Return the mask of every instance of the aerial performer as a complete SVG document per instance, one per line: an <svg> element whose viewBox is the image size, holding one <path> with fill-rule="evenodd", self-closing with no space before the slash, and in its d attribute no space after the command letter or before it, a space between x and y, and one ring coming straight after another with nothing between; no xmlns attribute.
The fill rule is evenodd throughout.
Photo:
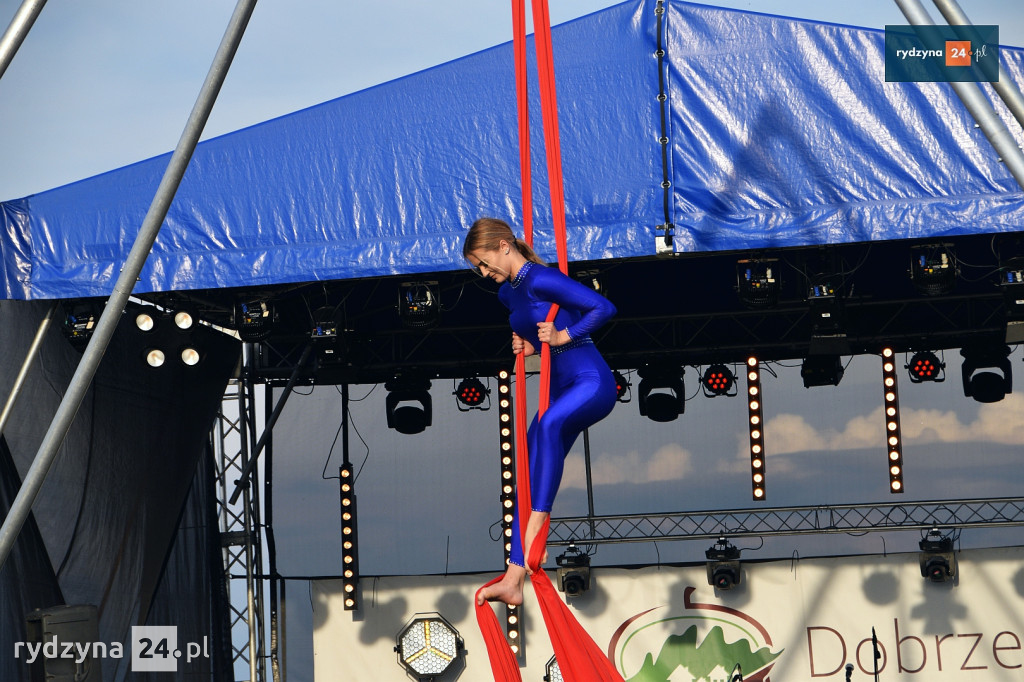
<svg viewBox="0 0 1024 682"><path fill-rule="evenodd" d="M508 224L496 218L479 218L470 228L463 246L463 255L478 274L500 283L498 298L509 309L513 352L527 356L539 351L543 342L551 347L550 403L542 418L534 417L527 434L531 496L525 532L519 532L523 509L515 508L509 565L502 579L479 592L477 602L498 601L513 605L521 604L529 554L533 542L549 517L562 476L565 458L579 434L608 415L616 402L616 383L612 372L589 336L616 313L616 307L602 295L567 276L557 269L547 267L526 242L517 238ZM545 320L552 305L557 304L560 308L552 323Z"/></svg>

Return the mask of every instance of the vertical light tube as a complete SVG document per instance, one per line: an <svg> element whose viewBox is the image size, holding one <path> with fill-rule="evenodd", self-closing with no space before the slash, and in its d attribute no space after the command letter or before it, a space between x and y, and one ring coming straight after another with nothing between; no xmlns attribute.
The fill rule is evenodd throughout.
<svg viewBox="0 0 1024 682"><path fill-rule="evenodd" d="M898 397L898 383L893 348L885 347L882 352L885 432L889 473L889 485L890 493L904 493L902 445Z"/></svg>
<svg viewBox="0 0 1024 682"><path fill-rule="evenodd" d="M748 425L751 468L752 496L754 501L762 501L766 500L765 475L765 456L763 430L762 398L759 361L757 357L751 355L747 360L747 379Z"/></svg>
<svg viewBox="0 0 1024 682"><path fill-rule="evenodd" d="M515 459L513 443L513 405L511 389L511 371L502 368L498 374L499 449L501 478L501 492L500 496L502 520L501 525L505 566L509 563L513 528L513 516L516 498L514 485L515 477ZM519 608L512 605L506 605L506 635L510 648L516 656L520 656L521 648L521 634Z"/></svg>
<svg viewBox="0 0 1024 682"><path fill-rule="evenodd" d="M342 548L342 581L344 593L344 610L357 610L359 606L359 596L358 592L359 582L356 507L356 497L354 491L354 479L352 463L347 462L339 468L340 488Z"/></svg>

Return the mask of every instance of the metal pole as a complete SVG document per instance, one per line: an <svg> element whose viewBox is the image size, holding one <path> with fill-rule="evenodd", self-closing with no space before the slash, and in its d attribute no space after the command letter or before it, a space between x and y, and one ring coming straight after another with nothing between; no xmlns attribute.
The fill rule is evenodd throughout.
<svg viewBox="0 0 1024 682"><path fill-rule="evenodd" d="M998 73L998 81L990 83L1010 110L1020 125L1024 128L1024 97L1016 84L1012 80L1000 61ZM966 15L956 0L932 0L949 24L954 25L973 25Z"/></svg>
<svg viewBox="0 0 1024 682"><path fill-rule="evenodd" d="M39 327L20 370L16 378L9 397L0 416L0 435L2 435L15 403L24 383L31 365L37 355L46 331L54 315L59 303L55 301L47 312Z"/></svg>
<svg viewBox="0 0 1024 682"><path fill-rule="evenodd" d="M24 0L11 22L8 28L0 39L0 77L1 79L45 4L46 0Z"/></svg>
<svg viewBox="0 0 1024 682"><path fill-rule="evenodd" d="M966 107L1021 188L1024 189L1024 154L977 84L968 82L949 82L950 85ZM931 26L935 24L919 0L894 0L910 24L917 26Z"/></svg>
<svg viewBox="0 0 1024 682"><path fill-rule="evenodd" d="M154 242L208 118L257 0L238 0L233 14L202 88L141 227L87 347L13 504L0 530L0 568L4 565L60 447L64 440L96 372Z"/></svg>
<svg viewBox="0 0 1024 682"><path fill-rule="evenodd" d="M242 470L233 493L229 501L232 505L236 502L248 480L261 452L267 441L291 393L300 372L312 350L312 344L307 344L284 389L282 396L264 427L263 432L255 447L251 457Z"/></svg>

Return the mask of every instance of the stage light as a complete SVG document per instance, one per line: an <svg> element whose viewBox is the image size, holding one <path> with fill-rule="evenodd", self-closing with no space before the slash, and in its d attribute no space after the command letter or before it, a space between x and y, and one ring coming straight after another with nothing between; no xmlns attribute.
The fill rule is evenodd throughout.
<svg viewBox="0 0 1024 682"><path fill-rule="evenodd" d="M766 487L765 474L766 470L763 426L763 399L761 387L759 360L754 356L749 356L746 363L747 383L748 417L748 429L751 469L752 497L754 501L762 501L766 499Z"/></svg>
<svg viewBox="0 0 1024 682"><path fill-rule="evenodd" d="M675 419L685 411L685 399L683 379L684 370L675 366L671 367L648 365L637 370L641 379L638 389L639 413L654 421L667 422Z"/></svg>
<svg viewBox="0 0 1024 682"><path fill-rule="evenodd" d="M774 306L778 301L781 288L781 278L777 259L745 259L737 261L737 289L740 300L747 306L753 308L760 308Z"/></svg>
<svg viewBox="0 0 1024 682"><path fill-rule="evenodd" d="M502 540L505 565L508 565L511 552L511 542L516 501L515 486L515 459L513 431L513 410L511 384L511 372L506 369L500 369L497 376L498 388L498 408L499 448L501 487L500 495ZM517 606L505 604L507 642L516 657L522 657L521 637L520 610Z"/></svg>
<svg viewBox="0 0 1024 682"><path fill-rule="evenodd" d="M957 571L957 563L955 554L953 550L953 541L951 537L942 535L938 528L933 528L924 539L919 542L920 553L919 560L921 575L930 581L939 583L954 579Z"/></svg>
<svg viewBox="0 0 1024 682"><path fill-rule="evenodd" d="M616 370L612 373L616 383L616 398L618 402L627 403L630 401L630 394L629 389L631 384L621 372Z"/></svg>
<svg viewBox="0 0 1024 682"><path fill-rule="evenodd" d="M812 329L808 352L811 355L849 355L850 347L844 323L841 293L833 281L836 277L832 275L819 275L810 281L807 298Z"/></svg>
<svg viewBox="0 0 1024 682"><path fill-rule="evenodd" d="M425 281L423 282L404 282L399 285L399 296L398 303L399 317L403 324L412 327L422 327L434 324L440 319L440 299L436 281Z"/></svg>
<svg viewBox="0 0 1024 682"><path fill-rule="evenodd" d="M1008 345L1024 342L1024 258L1015 258L1002 263L998 282L1004 298L1006 321L1006 328L1005 341Z"/></svg>
<svg viewBox="0 0 1024 682"><path fill-rule="evenodd" d="M268 301L256 300L258 301L244 302L239 304L235 311L235 325L242 341L252 343L258 343L269 337L276 319L276 315L273 306Z"/></svg>
<svg viewBox="0 0 1024 682"><path fill-rule="evenodd" d="M803 360L801 374L805 388L830 385L838 386L844 374L844 369L840 357L836 355L812 355Z"/></svg>
<svg viewBox="0 0 1024 682"><path fill-rule="evenodd" d="M737 394L736 383L736 377L732 370L723 364L715 364L709 366L704 372L702 378L702 388L705 396L709 397L726 396L734 396Z"/></svg>
<svg viewBox="0 0 1024 682"><path fill-rule="evenodd" d="M460 411L466 411L473 409L486 410L489 406L489 401L485 406L485 401L489 396L490 392L477 377L463 379L453 393L457 399L457 406Z"/></svg>
<svg viewBox="0 0 1024 682"><path fill-rule="evenodd" d="M912 383L932 382L943 382L945 378L944 372L945 365L932 351L918 351L911 358L909 362L905 367L908 371L910 379Z"/></svg>
<svg viewBox="0 0 1024 682"><path fill-rule="evenodd" d="M198 364L202 358L202 357L198 350L192 347L185 347L180 352L180 357L183 363L187 366L194 366Z"/></svg>
<svg viewBox="0 0 1024 682"><path fill-rule="evenodd" d="M960 350L964 360L962 366L962 378L964 395L982 403L993 403L1001 400L1012 391L1012 369L1008 356L1011 348L1001 343L976 344Z"/></svg>
<svg viewBox="0 0 1024 682"><path fill-rule="evenodd" d="M156 327L156 322L154 317L148 313L143 312L136 315L135 323L137 328L141 331L146 332L152 331Z"/></svg>
<svg viewBox="0 0 1024 682"><path fill-rule="evenodd" d="M147 349L144 353L144 357L147 364L152 367L161 367L165 362L166 358L165 354L162 350L153 348L154 349Z"/></svg>
<svg viewBox="0 0 1024 682"><path fill-rule="evenodd" d="M347 462L339 468L339 482L341 525L343 606L345 610L357 610L359 606L359 572L357 530L357 507L354 489L354 476L352 464Z"/></svg>
<svg viewBox="0 0 1024 682"><path fill-rule="evenodd" d="M719 590L729 590L741 583L742 577L740 561L740 550L735 547L724 538L720 538L715 544L705 552L707 561L706 568L708 584Z"/></svg>
<svg viewBox="0 0 1024 682"><path fill-rule="evenodd" d="M556 558L558 585L559 590L565 592L567 598L580 596L590 588L590 557L582 552L574 545L570 544L566 551Z"/></svg>
<svg viewBox="0 0 1024 682"><path fill-rule="evenodd" d="M386 399L386 410L387 426L401 433L409 435L423 432L432 423L432 401L429 393L430 380L415 376L403 376L399 375L385 383L385 387L388 392Z"/></svg>
<svg viewBox="0 0 1024 682"><path fill-rule="evenodd" d="M894 351L887 347L882 350L883 392L884 401L883 414L885 425L886 446L890 493L896 494L904 492L904 483L901 428L898 394L898 380L896 368Z"/></svg>
<svg viewBox="0 0 1024 682"><path fill-rule="evenodd" d="M555 656L553 656L548 661L545 667L545 671L544 682L565 682L561 672L560 667Z"/></svg>
<svg viewBox="0 0 1024 682"><path fill-rule="evenodd" d="M65 337L74 348L79 351L84 351L93 333L102 311L102 306L93 303L73 302L67 306L67 311L63 325L63 333Z"/></svg>
<svg viewBox="0 0 1024 682"><path fill-rule="evenodd" d="M400 664L420 680L433 680L458 664L463 653L464 643L457 630L438 613L416 614L398 635L395 648Z"/></svg>
<svg viewBox="0 0 1024 682"><path fill-rule="evenodd" d="M195 318L191 311L185 310L178 310L173 315L173 320L176 327L182 330L189 330L195 323Z"/></svg>
<svg viewBox="0 0 1024 682"><path fill-rule="evenodd" d="M911 248L911 263L910 274L913 285L920 293L930 296L948 294L954 289L959 269L952 248L951 244L930 244Z"/></svg>

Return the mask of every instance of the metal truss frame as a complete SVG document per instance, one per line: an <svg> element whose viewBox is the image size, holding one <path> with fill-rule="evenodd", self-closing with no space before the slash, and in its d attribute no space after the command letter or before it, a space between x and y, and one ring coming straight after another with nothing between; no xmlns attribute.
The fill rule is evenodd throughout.
<svg viewBox="0 0 1024 682"><path fill-rule="evenodd" d="M726 537L770 536L911 530L1024 526L1024 498L991 498L966 500L927 501L898 504L866 504L726 510L722 511L552 518L547 542L551 545L591 544L703 539Z"/></svg>
<svg viewBox="0 0 1024 682"><path fill-rule="evenodd" d="M240 665L248 668L250 682L265 681L264 660L264 582L257 577L264 574L258 470L254 469L242 496L233 505L229 501L237 480L249 461L251 433L254 429L255 412L252 408L252 385L249 373L243 369L240 378L232 379L226 389L211 437L217 475L217 503L225 580L227 590L230 626L232 666L235 676ZM244 606L240 605L239 593L245 595Z"/></svg>

